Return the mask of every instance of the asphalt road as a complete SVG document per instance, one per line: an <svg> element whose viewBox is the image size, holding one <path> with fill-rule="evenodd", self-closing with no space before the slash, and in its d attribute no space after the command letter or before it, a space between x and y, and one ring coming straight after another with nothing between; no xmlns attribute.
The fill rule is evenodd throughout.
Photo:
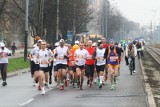
<svg viewBox="0 0 160 107"><path fill-rule="evenodd" d="M22 107L20 106L29 107L147 107L146 96L146 94L144 90L143 83L142 75L139 62L137 60L136 66L136 70L137 72L131 76L129 75L129 71L127 65L126 67L123 60L121 68L121 74L119 78L118 76L118 83L115 90L110 90L110 86L109 81L102 89L98 89L98 85L93 85L93 89L86 86L86 81L84 85L84 90L80 90L76 88L73 88L69 87L62 91L58 90L55 86L52 85L50 89L47 89L47 91L46 95L40 95L40 92L37 91L37 87L33 87L32 84L32 80L29 73L10 78L8 78L8 86L6 87L1 87L0 85L0 107Z"/></svg>

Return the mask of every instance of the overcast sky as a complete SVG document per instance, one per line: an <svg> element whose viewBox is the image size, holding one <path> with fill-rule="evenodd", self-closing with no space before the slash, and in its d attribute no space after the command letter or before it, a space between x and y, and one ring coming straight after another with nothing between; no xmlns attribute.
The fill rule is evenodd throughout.
<svg viewBox="0 0 160 107"><path fill-rule="evenodd" d="M160 0L108 0L110 1L114 1L114 5L115 5L119 8L123 15L127 17L129 19L133 21L141 23L143 25L148 25L152 22L150 21L153 20L153 23L160 23Z"/></svg>

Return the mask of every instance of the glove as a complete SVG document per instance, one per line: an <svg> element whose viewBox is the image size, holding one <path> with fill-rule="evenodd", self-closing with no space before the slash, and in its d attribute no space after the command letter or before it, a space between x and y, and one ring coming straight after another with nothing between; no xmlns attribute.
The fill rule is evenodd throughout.
<svg viewBox="0 0 160 107"><path fill-rule="evenodd" d="M56 58L58 54L55 54L54 57Z"/></svg>
<svg viewBox="0 0 160 107"><path fill-rule="evenodd" d="M11 56L11 53L9 53L8 56Z"/></svg>
<svg viewBox="0 0 160 107"><path fill-rule="evenodd" d="M68 59L68 56L64 55L64 58L67 59Z"/></svg>

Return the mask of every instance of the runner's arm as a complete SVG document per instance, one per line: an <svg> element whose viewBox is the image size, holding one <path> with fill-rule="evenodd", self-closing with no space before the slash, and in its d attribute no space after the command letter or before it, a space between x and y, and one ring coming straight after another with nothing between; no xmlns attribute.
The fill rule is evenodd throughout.
<svg viewBox="0 0 160 107"><path fill-rule="evenodd" d="M104 57L102 58L106 59L108 54L108 48L106 48L104 55Z"/></svg>

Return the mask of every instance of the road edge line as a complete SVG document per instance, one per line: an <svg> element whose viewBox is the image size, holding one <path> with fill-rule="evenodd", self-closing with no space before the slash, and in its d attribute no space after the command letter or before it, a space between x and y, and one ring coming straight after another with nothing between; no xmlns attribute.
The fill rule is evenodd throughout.
<svg viewBox="0 0 160 107"><path fill-rule="evenodd" d="M30 72L30 68L24 68L26 69L21 69L16 72L7 73L7 78L8 78L20 75ZM0 77L0 81L2 79L1 75Z"/></svg>
<svg viewBox="0 0 160 107"><path fill-rule="evenodd" d="M140 58L140 63L143 76L144 82L144 84L145 90L147 94L147 98L146 99L148 103L149 107L157 107L154 99L153 94L151 90L150 84L146 82L148 78L146 75L145 71L144 70L143 63L142 65L142 61Z"/></svg>
<svg viewBox="0 0 160 107"><path fill-rule="evenodd" d="M19 105L22 106L23 106L30 103L35 99L33 98L30 99L25 102Z"/></svg>

